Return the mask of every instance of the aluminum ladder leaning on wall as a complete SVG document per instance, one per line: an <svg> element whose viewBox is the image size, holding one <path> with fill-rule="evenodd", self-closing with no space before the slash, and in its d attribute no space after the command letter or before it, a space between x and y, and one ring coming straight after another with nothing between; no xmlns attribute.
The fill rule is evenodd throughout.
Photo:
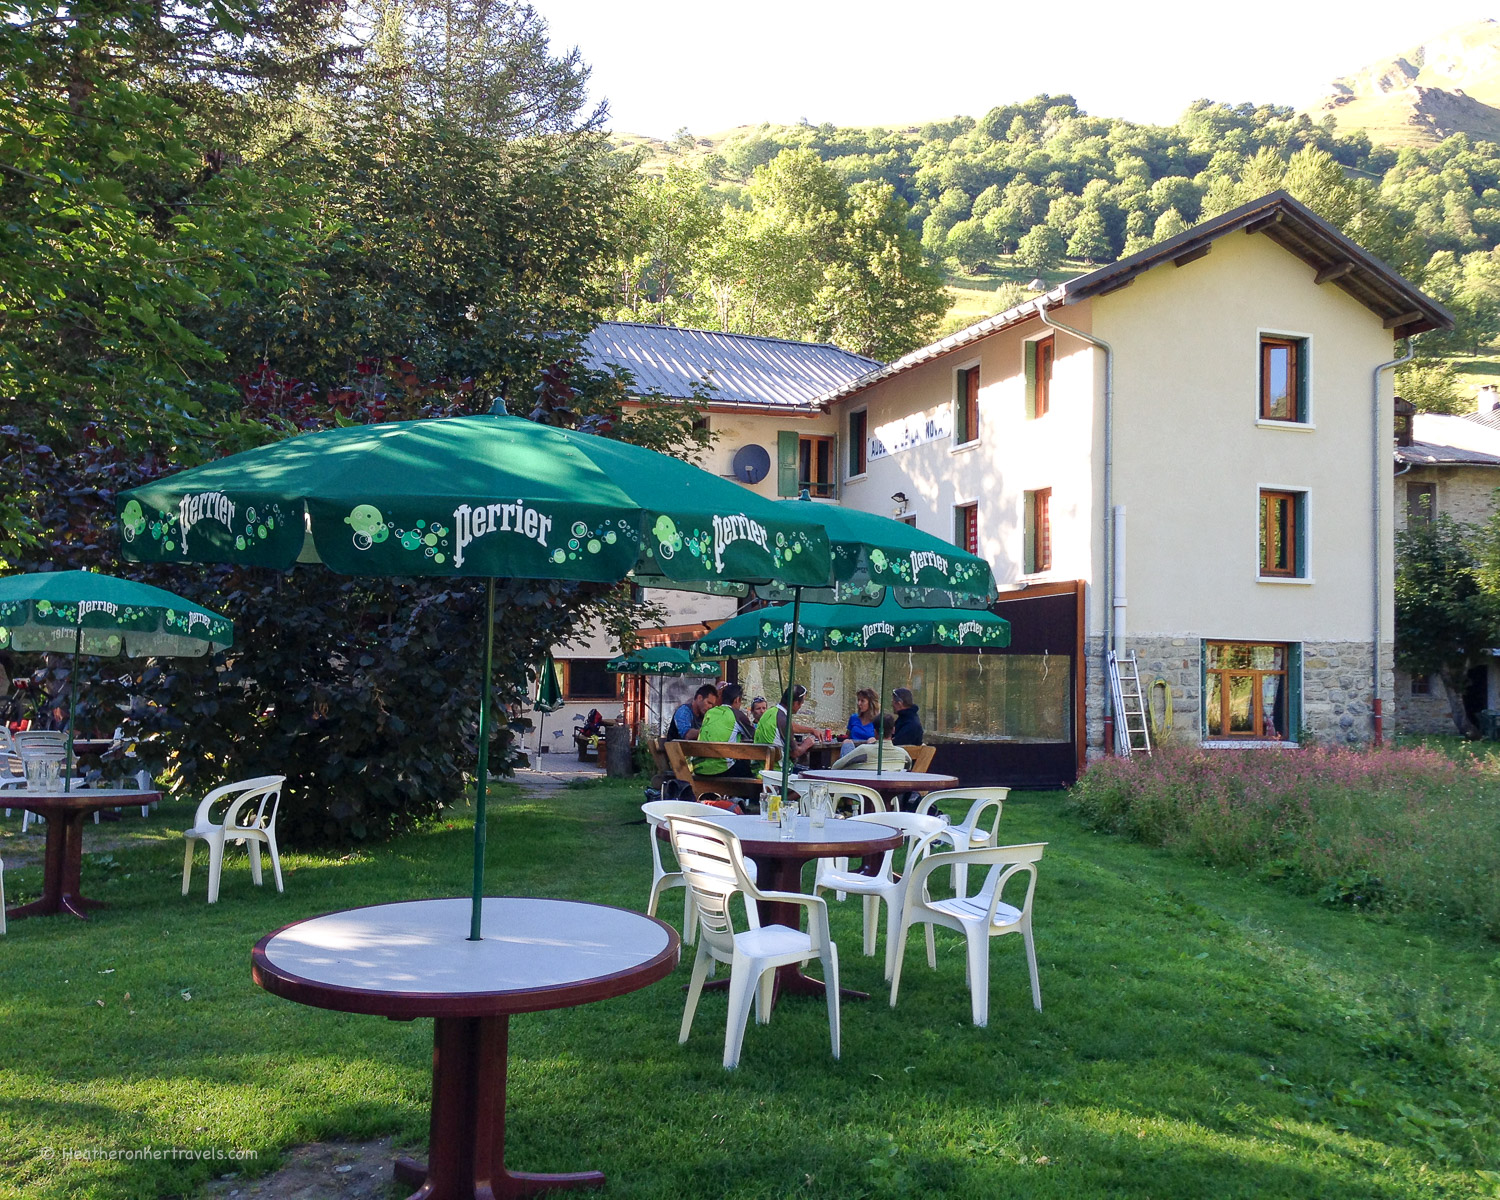
<svg viewBox="0 0 1500 1200"><path fill-rule="evenodd" d="M1115 724L1116 752L1127 759L1137 752L1151 757L1152 750L1145 699L1140 682L1136 657L1133 650L1122 658L1112 651L1107 656L1109 679L1116 717Z"/></svg>

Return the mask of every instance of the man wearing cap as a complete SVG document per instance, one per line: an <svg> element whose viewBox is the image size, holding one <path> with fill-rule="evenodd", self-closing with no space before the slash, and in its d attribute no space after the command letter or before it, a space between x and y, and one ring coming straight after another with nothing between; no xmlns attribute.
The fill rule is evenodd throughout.
<svg viewBox="0 0 1500 1200"><path fill-rule="evenodd" d="M803 706L807 692L803 685L795 685L784 692L781 703L773 709L768 709L756 726L754 741L758 744L771 744L784 749L786 745L787 724L791 724L791 733L812 733L808 727L796 725L791 719ZM805 736L797 739L794 748L791 752L794 759L804 758L817 740L815 736ZM791 716L787 715L789 705Z"/></svg>

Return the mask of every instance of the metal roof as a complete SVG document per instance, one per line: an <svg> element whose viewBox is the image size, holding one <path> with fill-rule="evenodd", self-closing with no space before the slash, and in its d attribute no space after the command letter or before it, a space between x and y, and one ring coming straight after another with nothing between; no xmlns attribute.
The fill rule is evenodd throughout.
<svg viewBox="0 0 1500 1200"><path fill-rule="evenodd" d="M606 322L597 326L584 341L585 358L592 366L620 365L634 373L638 394L655 392L674 398L690 397L694 382L710 384L709 406L740 406L781 410L817 411L819 397L881 367L876 360L827 345L756 336L634 323Z"/></svg>
<svg viewBox="0 0 1500 1200"><path fill-rule="evenodd" d="M1500 410L1492 409L1488 411L1482 411L1463 415L1463 419L1489 429L1500 430Z"/></svg>
<svg viewBox="0 0 1500 1200"><path fill-rule="evenodd" d="M1370 309L1398 338L1454 325L1451 313L1284 191L1277 191L1202 223L1170 239L1064 283L1047 292L875 370L857 380L826 392L819 400L825 405L998 331L1034 318L1043 304L1050 311L1126 287L1142 272L1167 262L1183 265L1209 252L1212 242L1233 232L1263 233L1315 269L1314 282L1334 284Z"/></svg>

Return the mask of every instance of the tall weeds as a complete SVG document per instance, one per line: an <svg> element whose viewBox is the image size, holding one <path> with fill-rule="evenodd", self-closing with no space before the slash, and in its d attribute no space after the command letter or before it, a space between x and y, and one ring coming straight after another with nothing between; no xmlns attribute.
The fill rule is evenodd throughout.
<svg viewBox="0 0 1500 1200"><path fill-rule="evenodd" d="M1500 938L1500 771L1484 763L1456 763L1433 749L1213 751L1160 749L1152 758L1107 759L1093 765L1070 792L1071 806L1086 824L1227 866L1284 878L1333 903L1416 911L1477 926Z"/></svg>

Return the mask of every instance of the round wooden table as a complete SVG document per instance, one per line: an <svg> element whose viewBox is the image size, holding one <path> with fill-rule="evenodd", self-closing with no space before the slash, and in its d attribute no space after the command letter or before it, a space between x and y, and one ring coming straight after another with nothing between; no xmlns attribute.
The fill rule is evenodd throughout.
<svg viewBox="0 0 1500 1200"><path fill-rule="evenodd" d="M800 779L855 784L875 789L889 802L892 797L908 792L924 793L958 786L959 780L953 776L926 772L855 770L812 770L801 772Z"/></svg>
<svg viewBox="0 0 1500 1200"><path fill-rule="evenodd" d="M160 792L125 789L82 789L41 793L28 789L5 790L3 802L47 818L44 860L43 895L38 901L6 910L10 919L67 912L81 919L87 919L86 909L106 908L104 902L81 895L80 887L81 861L84 816L93 811L154 803L160 799Z"/></svg>
<svg viewBox="0 0 1500 1200"><path fill-rule="evenodd" d="M812 829L809 816L798 816L794 839L781 840L779 826L760 817L735 815L706 805L700 818L722 827L739 838L743 854L757 865L756 885L766 891L802 892L802 868L810 860L827 857L861 857L880 854L901 846L904 836L898 829L870 822L829 819L821 830ZM804 975L798 963L777 967L773 989L773 1003L782 992L824 998L824 982ZM762 924L778 924L795 929L800 928L801 906L777 902L759 902L758 909ZM868 993L840 987L840 997L866 1000ZM728 987L728 980L709 981L708 987ZM658 836L668 836L663 828Z"/></svg>
<svg viewBox="0 0 1500 1200"><path fill-rule="evenodd" d="M483 901L483 940L468 941L470 899L428 899L345 910L293 923L259 940L252 953L252 979L270 993L311 1006L399 1019L435 1018L429 1157L425 1164L406 1158L396 1160L396 1178L419 1187L410 1200L474 1200L528 1196L550 1190L602 1186L605 1177L596 1171L554 1175L507 1171L504 1164L509 1015L575 1006L636 991L672 973L679 959L679 935L663 921L611 906L554 899L491 896Z"/></svg>

